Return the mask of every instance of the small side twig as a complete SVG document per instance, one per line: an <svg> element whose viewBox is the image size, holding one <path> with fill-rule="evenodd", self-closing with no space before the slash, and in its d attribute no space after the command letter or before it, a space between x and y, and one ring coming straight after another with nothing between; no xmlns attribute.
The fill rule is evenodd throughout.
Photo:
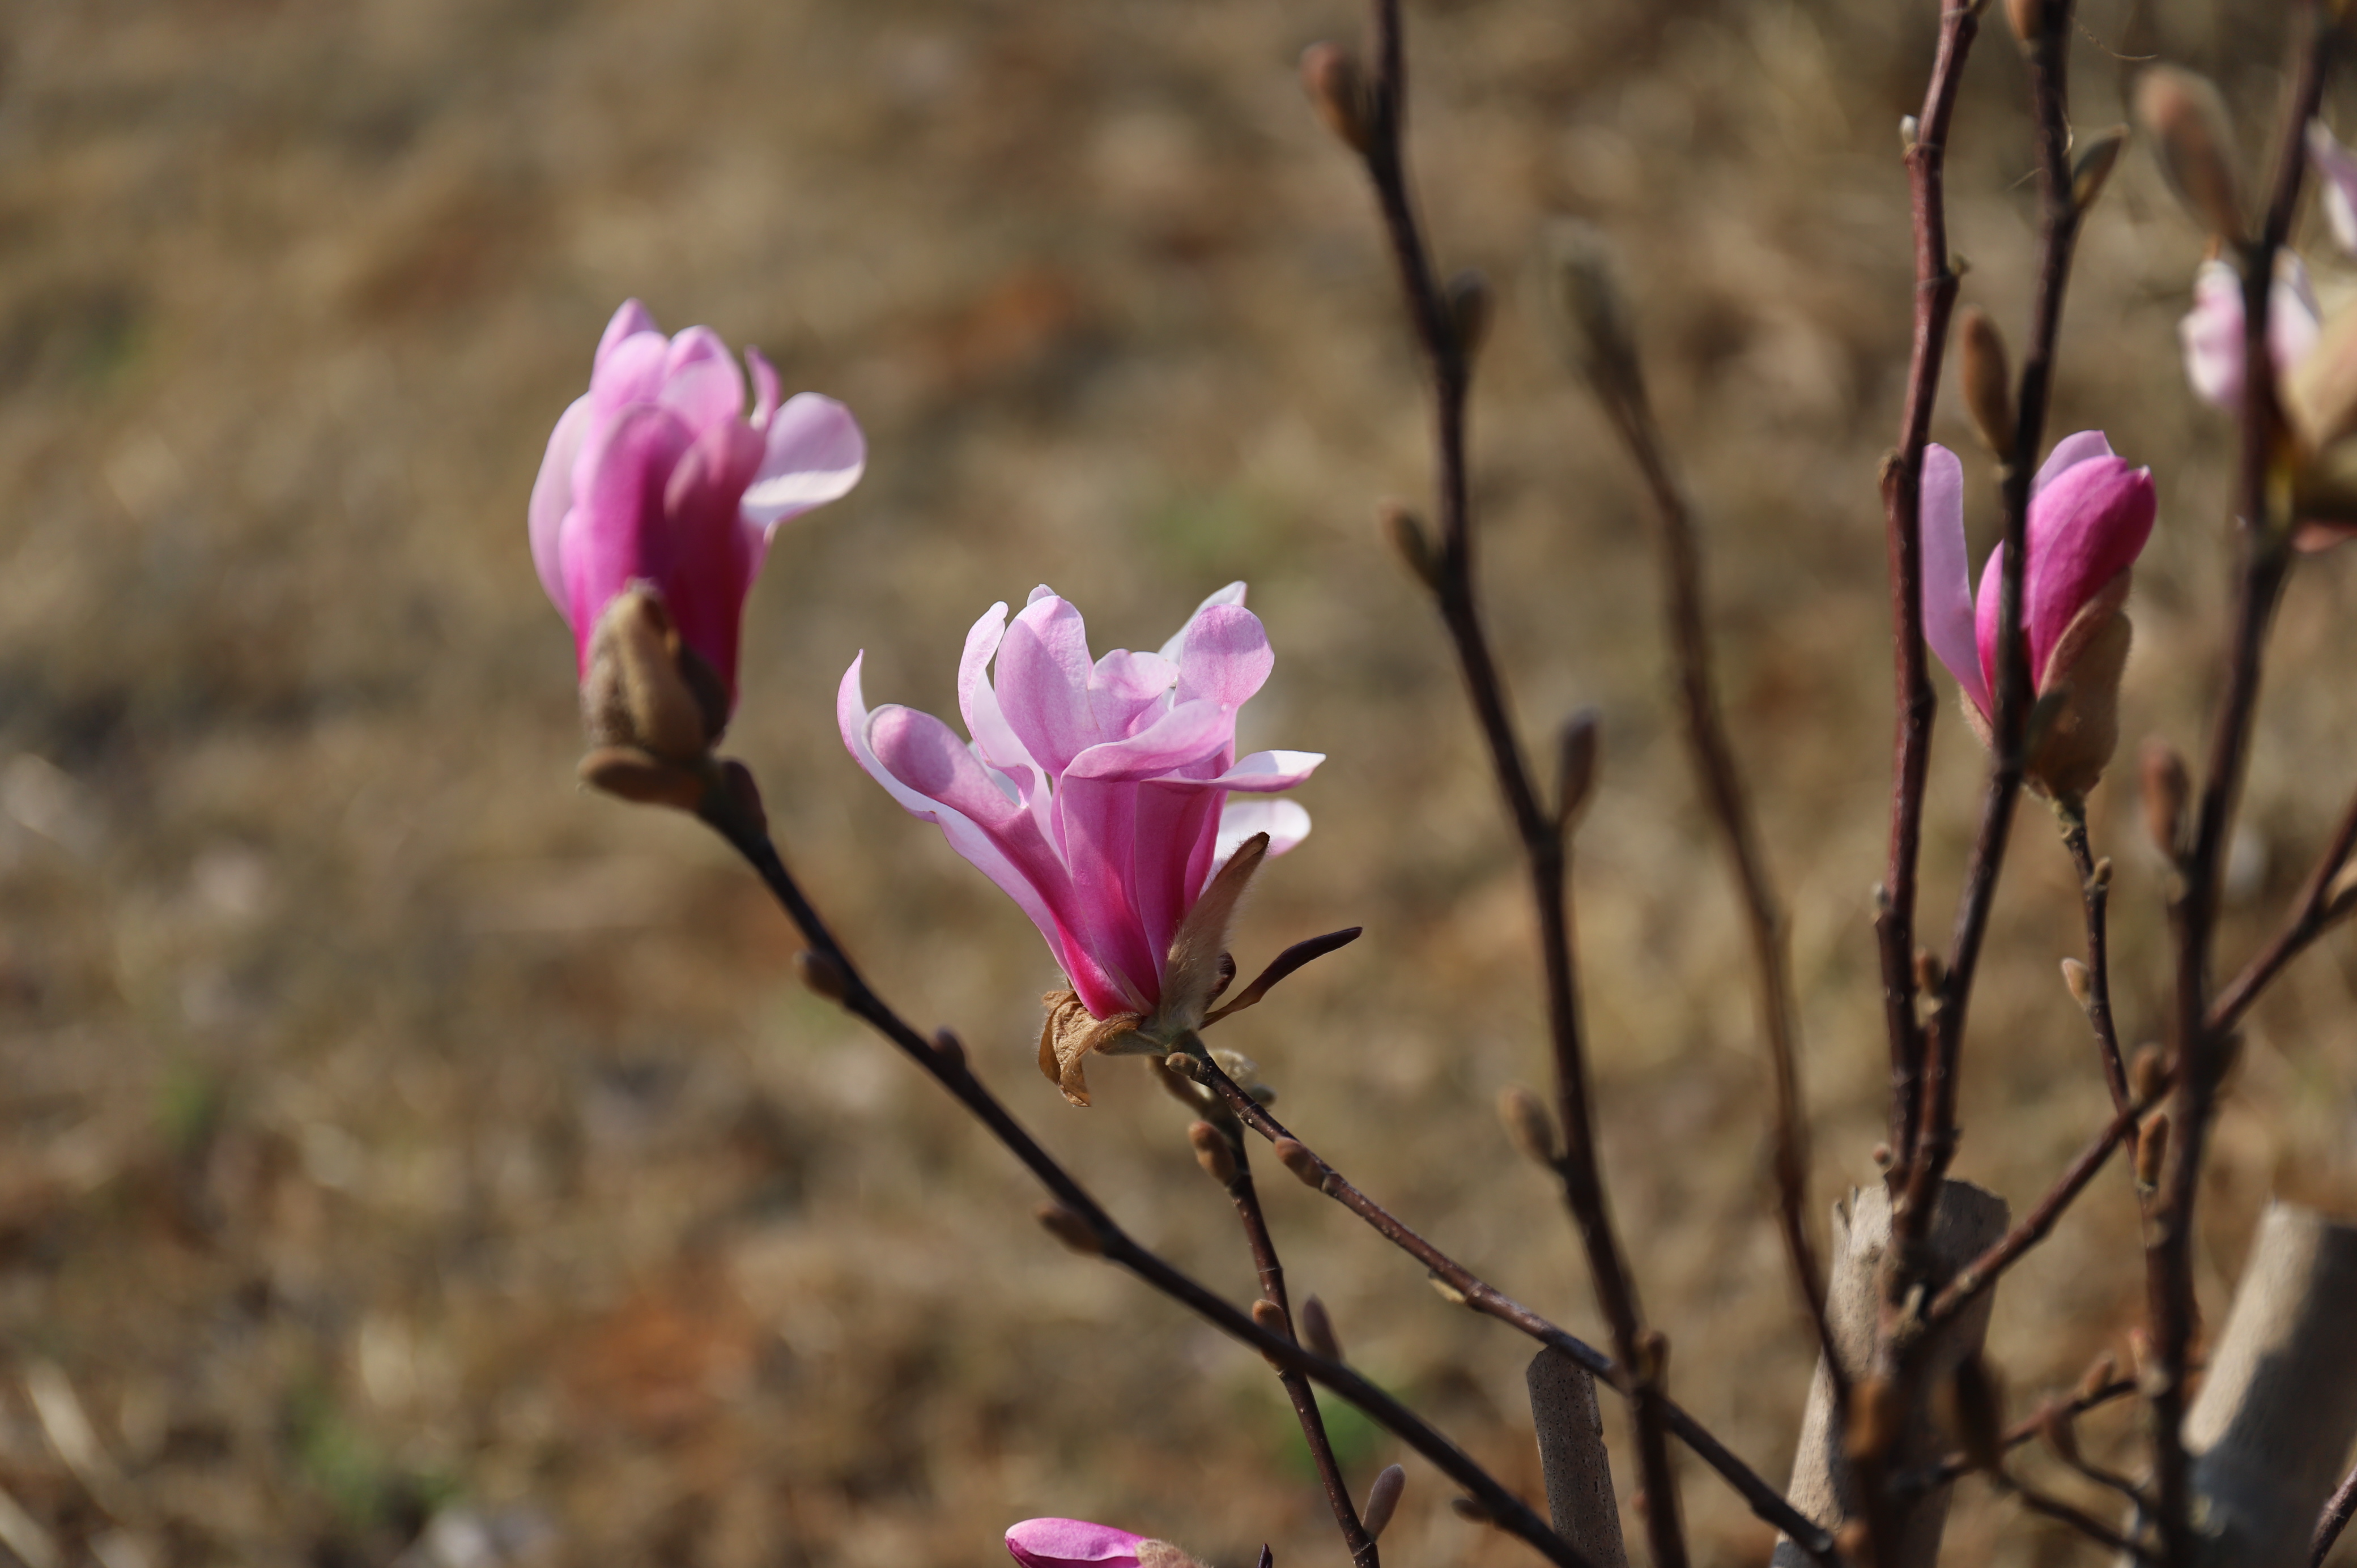
<svg viewBox="0 0 2357 1568"><path fill-rule="evenodd" d="M2108 958L2108 924L2109 862L2096 863L2092 854L2083 803L2073 800L2058 807L2064 843L2079 876L2086 932L2087 997L2083 1008L2097 1044L2100 1064L2115 1109L2126 1107L2131 1096L2111 1003ZM2124 1135L2132 1154L2137 1138L2133 1126Z"/></svg>
<svg viewBox="0 0 2357 1568"><path fill-rule="evenodd" d="M1356 1568L1379 1568L1378 1547L1365 1528L1343 1477L1311 1385L1299 1372L1280 1368L1278 1377L1293 1406L1339 1529ZM1225 1188L1236 1210L1254 1259L1264 1299L1275 1305L1286 1337L1299 1339L1280 1261L1257 1193L1245 1146L1233 1125L1214 1130L1226 1143L1234 1166Z"/></svg>
<svg viewBox="0 0 2357 1568"><path fill-rule="evenodd" d="M2058 1405L2050 1402L2007 1430L2002 1438L2002 1449L2008 1452L2040 1436L2058 1412L2070 1419L2136 1393L2136 1385L2133 1379L2112 1379L2083 1391ZM1960 1452L1948 1454L1937 1466L1893 1477L1891 1487L1894 1497L1903 1499L1921 1495L1973 1472L1978 1467L1972 1458Z"/></svg>
<svg viewBox="0 0 2357 1568"><path fill-rule="evenodd" d="M2310 1568L2321 1568L2352 1516L2357 1514L2357 1468L2352 1468L2329 1499L2318 1520L2311 1549Z"/></svg>
<svg viewBox="0 0 2357 1568"><path fill-rule="evenodd" d="M2340 912L2331 895L2339 875L2357 848L2357 795L2353 795L2333 835L2305 882L2286 924L2219 994L2209 1012L2208 1027L2213 1034L2231 1030L2279 972L2333 924Z"/></svg>
<svg viewBox="0 0 2357 1568"><path fill-rule="evenodd" d="M2000 1470L1989 1472L1992 1483L2029 1510L2068 1525L2083 1536L2140 1563L2158 1561L2152 1552L2071 1504L2038 1489Z"/></svg>

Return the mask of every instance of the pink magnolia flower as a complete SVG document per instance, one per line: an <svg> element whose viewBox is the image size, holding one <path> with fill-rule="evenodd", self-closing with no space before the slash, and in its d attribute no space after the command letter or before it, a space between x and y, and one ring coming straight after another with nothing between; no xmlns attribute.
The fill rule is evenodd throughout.
<svg viewBox="0 0 2357 1568"><path fill-rule="evenodd" d="M2242 279L2233 267L2220 260L2204 262L2196 275L2193 308L2179 322L2188 379L2198 396L2215 406L2231 411L2241 405L2245 367ZM2296 254L2281 251L2270 303L2268 328L2270 357L2279 378L2289 378L2313 350L2322 329L2319 306L2306 267Z"/></svg>
<svg viewBox="0 0 2357 1568"><path fill-rule="evenodd" d="M2099 774L2116 740L2112 710L2128 636L2124 605L2132 564L2149 537L2158 506L2149 469L2133 468L2113 454L2103 433L2088 430L2059 442L2034 479L2029 514L2023 618L2032 689L2042 694L2067 685L2074 687L2073 711L2057 720L2030 769L2033 779L2056 795L2083 793ZM1935 444L1926 449L1921 491L1925 639L1963 689L1968 716L1986 741L1996 712L2003 547L1992 553L1982 574L1977 603L1971 585L1964 523L1962 464L1953 453Z"/></svg>
<svg viewBox="0 0 2357 1568"><path fill-rule="evenodd" d="M1137 1568L1140 1548L1148 1544L1148 1539L1114 1527L1076 1520L1047 1518L1021 1521L1006 1530L1006 1544L1012 1557L1028 1568Z"/></svg>
<svg viewBox="0 0 2357 1568"><path fill-rule="evenodd" d="M1092 660L1081 612L1043 585L1009 626L1001 602L968 631L957 683L970 744L935 716L893 704L868 710L860 682L864 652L847 670L837 696L840 731L855 759L911 813L940 824L953 848L1011 896L1046 938L1089 1016L1143 1024L1167 1046L1177 1030L1199 1024L1202 997L1172 994L1180 929L1222 863L1261 833L1271 854L1289 849L1308 832L1308 815L1295 802L1231 798L1287 789L1308 778L1323 755L1287 750L1235 757L1237 713L1267 679L1274 660L1262 622L1244 607L1241 582L1213 594L1157 654L1116 650ZM1083 1103L1072 1077L1052 1072Z"/></svg>
<svg viewBox="0 0 2357 1568"><path fill-rule="evenodd" d="M849 412L832 399L805 392L780 405L778 374L757 349L745 350L755 398L748 419L745 381L718 335L700 326L666 338L640 303L630 299L612 317L597 349L589 391L566 409L554 428L530 502L530 546L543 585L573 629L581 674L589 675L595 630L607 607L635 583L656 589L682 643L707 664L733 709L741 609L778 523L845 494L862 477L865 438Z"/></svg>

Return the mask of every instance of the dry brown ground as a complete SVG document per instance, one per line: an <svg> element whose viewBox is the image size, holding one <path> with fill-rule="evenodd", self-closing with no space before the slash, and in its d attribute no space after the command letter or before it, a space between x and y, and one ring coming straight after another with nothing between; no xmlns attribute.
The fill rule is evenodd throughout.
<svg viewBox="0 0 2357 1568"><path fill-rule="evenodd" d="M785 933L748 877L685 821L576 794L566 639L533 580L523 504L546 433L625 295L705 323L850 403L873 443L866 485L783 540L752 607L736 746L765 779L788 848L874 972L915 1018L952 1023L1027 1119L1151 1240L1239 1296L1250 1288L1224 1205L1192 1168L1173 1107L1128 1072L1102 1072L1096 1110L1068 1111L1028 1064L1050 966L1032 932L930 831L856 774L833 736L834 681L859 647L870 693L950 707L965 625L1047 580L1092 615L1099 646L1157 644L1205 591L1248 577L1280 651L1247 741L1324 749L1315 835L1266 877L1238 953L1362 922L1369 936L1232 1027L1327 1154L1469 1262L1583 1331L1597 1326L1574 1244L1542 1181L1506 1149L1489 1110L1542 1070L1527 923L1507 844L1437 629L1369 525L1372 501L1425 483L1424 416L1367 201L1298 98L1290 63L1357 23L1351 1L21 0L0 17L0 1486L78 1563L355 1564L395 1556L421 1520L537 1520L541 1561L737 1564L988 1564L1009 1520L1044 1511L1113 1519L1242 1564L1265 1538L1281 1564L1341 1560L1277 1396L1254 1359L1111 1272L1067 1256L1034 1228L1031 1190L933 1091L790 983ZM1932 0L1466 0L1415 5L1415 136L1429 214L1449 263L1502 282L1476 451L1489 579L1521 709L1534 725L1599 704L1608 737L1577 875L1606 1149L1619 1210L1682 1396L1766 1470L1787 1465L1810 1358L1764 1221L1762 1093L1742 951L1665 708L1646 526L1598 423L1565 381L1522 282L1543 213L1586 212L1620 239L1659 385L1707 532L1738 736L1795 910L1821 1198L1867 1176L1881 1090L1867 891L1878 872L1889 722L1875 463L1895 428L1909 264L1894 130L1928 64ZM2089 229L2071 303L2056 431L2096 424L2156 467L2161 524L2139 574L2125 728L2198 735L2222 617L2225 428L2181 389L2171 331L2197 240L2133 153ZM2031 1196L2096 1122L2104 1101L2054 961L2076 946L2075 904L2044 816L2026 811L1975 1019L1961 1174ZM2261 1012L2226 1112L2202 1229L2202 1288L2214 1311L2266 1192L2357 1200L2357 952L2344 936L2304 961ZM1526 1348L1290 1183L1271 1199L1297 1288L1315 1290L1359 1360L1526 1488ZM2246 951L2304 868L2357 758L2356 551L2303 569L2278 635L2250 796L2243 899L2223 943ZM2001 1300L1992 1342L2021 1400L2118 1345L2136 1311L2126 1182L2101 1183ZM2026 316L2029 194L2017 65L2001 32L1973 62L1953 185L1968 299ZM2120 56L2160 51L2219 73L2255 135L2275 67L2274 8L2089 3L2078 53L2079 121L2119 119ZM2129 1032L2156 1027L2157 875L2114 786L2097 792L2098 836L2119 859L2120 1003ZM1972 811L1979 755L1943 721L1929 835L1926 929L1943 929ZM1388 1548L1398 1563L1528 1560L1467 1529L1420 1467ZM2093 1559L1968 1484L1954 1560L2059 1564ZM1686 1494L1703 1562L1756 1563L1765 1537L1697 1466ZM1396 1452L1343 1423L1357 1484ZM100 1457L59 1448L70 1397Z"/></svg>

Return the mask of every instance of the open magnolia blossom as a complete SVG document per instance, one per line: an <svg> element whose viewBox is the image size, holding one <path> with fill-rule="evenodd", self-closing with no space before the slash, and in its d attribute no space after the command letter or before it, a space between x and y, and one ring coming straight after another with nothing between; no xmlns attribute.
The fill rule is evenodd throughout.
<svg viewBox="0 0 2357 1568"><path fill-rule="evenodd" d="M2027 773L2030 782L2056 800L2082 797L2100 775L2117 743L2116 698L2131 634L2125 606L2132 564L2149 537L2158 507L2151 475L2114 456L2103 433L2088 430L2059 442L2033 481L2028 521L2023 623L2031 684L2043 707ZM1977 601L1972 588L1964 524L1964 467L1954 453L1933 443L1926 449L1921 491L1924 621L1927 642L1962 688L1965 716L1986 745L1991 739L1997 682L2003 547L1992 553L1982 574Z"/></svg>
<svg viewBox="0 0 2357 1568"><path fill-rule="evenodd" d="M1224 976L1220 959L1235 907L1264 854L1284 853L1308 834L1308 816L1297 804L1256 798L1297 785L1324 759L1320 754L1273 750L1235 757L1236 715L1268 677L1274 660L1262 622L1244 607L1241 582L1214 593L1157 653L1116 650L1092 660L1081 612L1043 585L1009 625L1005 603L994 606L968 632L957 685L970 744L935 716L895 704L867 709L856 658L838 690L838 717L844 742L862 767L911 813L940 825L954 849L1003 888L1035 923L1066 972L1071 990L1049 995L1040 1066L1075 1104L1088 1103L1081 1060L1092 1051L1164 1052L1200 1025Z"/></svg>
<svg viewBox="0 0 2357 1568"><path fill-rule="evenodd" d="M779 522L847 493L864 471L865 438L849 412L833 399L804 392L780 403L778 374L756 349L746 349L754 404L746 416L746 380L717 334L698 326L666 338L640 302L629 300L612 317L596 353L589 389L558 420L529 502L531 551L544 587L572 628L593 745L644 751L672 763L700 756L717 736L735 703L739 627L744 602Z"/></svg>
<svg viewBox="0 0 2357 1568"><path fill-rule="evenodd" d="M1037 1519L1020 1522L1007 1530L1006 1542L1010 1554L1025 1568L1201 1568L1196 1560L1170 1543L1090 1521L1064 1519Z"/></svg>
<svg viewBox="0 0 2357 1568"><path fill-rule="evenodd" d="M2279 252L2268 306L2268 349L2283 410L2295 439L2292 501L2298 546L2318 550L2357 533L2357 444L2346 439L2357 431L2357 310L2343 309L2325 318L2301 258L2287 250ZM2227 262L2205 261L2196 275L2192 307L2179 326L2188 379L2198 397L2231 413L2241 407L2246 370L2242 274ZM2357 256L2357 157L2317 121L2307 129L2309 162L2316 170L2330 229L2345 252Z"/></svg>

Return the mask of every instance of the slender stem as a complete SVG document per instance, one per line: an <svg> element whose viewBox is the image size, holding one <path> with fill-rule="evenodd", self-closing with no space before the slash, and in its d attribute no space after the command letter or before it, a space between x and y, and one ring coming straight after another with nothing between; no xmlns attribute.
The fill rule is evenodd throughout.
<svg viewBox="0 0 2357 1568"><path fill-rule="evenodd" d="M1902 1498L1917 1497L1952 1483L1978 1467L1974 1460L1960 1452L1951 1454L1934 1467L1896 1477L1891 1485L1894 1495ZM2061 1409L2073 1417L2136 1393L2136 1385L2132 1379L2114 1379L2066 1402ZM2007 1430L2001 1443L2007 1452L2039 1436L2056 1410L2047 1405Z"/></svg>
<svg viewBox="0 0 2357 1568"><path fill-rule="evenodd" d="M1537 1342L1560 1348L1601 1382L1626 1395L1629 1384L1614 1359L1500 1292L1396 1218L1304 1144L1304 1151L1318 1175L1318 1189L1365 1221L1372 1229L1426 1267L1430 1278L1469 1309L1508 1325ZM1835 1543L1831 1532L1794 1509L1782 1494L1673 1400L1663 1401L1668 1430L1748 1502L1754 1515L1792 1539L1814 1561L1832 1562ZM1270 1141L1302 1142L1202 1053L1184 1059L1195 1077L1215 1091L1241 1122Z"/></svg>
<svg viewBox="0 0 2357 1568"><path fill-rule="evenodd" d="M2310 1568L2321 1568L2339 1538L2357 1510L2357 1468L2352 1468L2329 1499L2318 1521L2311 1546Z"/></svg>
<svg viewBox="0 0 2357 1568"><path fill-rule="evenodd" d="M1568 1149L1557 1169L1619 1359L1632 1372L1629 1381L1649 1539L1656 1568L1684 1568L1687 1559L1668 1443L1658 1359L1640 1354L1646 1337L1633 1282L1611 1224L1596 1153L1566 891L1568 858L1554 816L1544 808L1523 754L1474 587L1473 534L1469 525L1465 435L1470 364L1416 219L1405 159L1405 51L1399 0L1373 0L1364 162L1374 188L1413 326L1434 381L1436 481L1442 543L1436 597L1458 658L1467 691L1524 854L1540 928L1549 1030L1554 1050L1558 1109Z"/></svg>
<svg viewBox="0 0 2357 1568"><path fill-rule="evenodd" d="M2122 1104L2107 1125L2069 1165L2030 1213L1955 1275L1923 1313L1926 1326L1933 1328L1953 1318L1995 1284L2002 1273L2045 1239L2071 1203L2082 1193L2115 1148L2130 1139L2140 1117L2149 1110L2151 1102Z"/></svg>
<svg viewBox="0 0 2357 1568"><path fill-rule="evenodd" d="M2218 1035L2231 1029L2283 968L2336 920L2329 895L2337 875L2357 848L2357 797L2353 795L2330 843L2311 872L2295 903L2293 916L2275 937L2221 993L2211 1006L2207 1027Z"/></svg>
<svg viewBox="0 0 2357 1568"><path fill-rule="evenodd" d="M1083 1187L1021 1126L973 1073L962 1050L941 1049L922 1037L868 985L786 868L765 828L728 786L715 778L697 811L753 867L841 987L840 1005L881 1033L969 1110L1087 1230L1102 1255L1232 1337L1261 1351L1274 1365L1330 1388L1414 1448L1467 1491L1496 1524L1565 1568L1593 1568L1588 1559L1549 1528L1516 1495L1397 1400L1351 1369L1310 1354L1287 1337L1279 1337L1129 1236Z"/></svg>
<svg viewBox="0 0 2357 1568"><path fill-rule="evenodd" d="M1337 1460L1309 1380L1297 1371L1281 1369L1277 1374L1293 1407L1345 1543L1357 1568L1379 1568L1376 1542L1367 1534ZM1226 1186L1251 1249L1264 1297L1277 1308L1288 1337L1298 1338L1280 1262L1256 1190L1245 1146L1233 1125L1220 1130L1228 1140L1234 1163L1234 1175Z"/></svg>
<svg viewBox="0 0 2357 1568"><path fill-rule="evenodd" d="M1922 813L1936 703L1929 676L1923 626L1920 503L1921 467L1959 277L1951 264L1944 200L1944 161L1947 139L1964 63L1978 29L1979 5L1968 0L1949 0L1943 8L1936 56L1912 145L1906 152L1915 244L1915 290L1913 342L1899 448L1884 466L1881 483L1891 585L1896 693L1892 798L1888 863L1877 925L1893 1085L1889 1133L1892 1183L1902 1183L1916 1135L1924 1040L1916 1013L1915 922Z"/></svg>
<svg viewBox="0 0 2357 1568"><path fill-rule="evenodd" d="M1970 994L2025 770L2024 748L2032 694L2023 631L2030 469L2042 443L2061 317L2081 216L2072 192L2066 67L2070 33L2071 0L2041 0L2038 36L2027 51L2040 199L2040 242L2033 317L2019 381L2012 461L2003 475L2005 540L1999 605L1994 752L1979 833L1971 857L1943 986L1932 1021L1918 1140L1909 1155L1905 1200L1894 1214L1894 1289L1912 1284L1941 1182L1954 1154L1959 1068Z"/></svg>
<svg viewBox="0 0 2357 1568"><path fill-rule="evenodd" d="M2157 1524L2164 1559L2175 1565L2194 1561L2190 1466L2183 1443L2187 1364L2198 1313L2193 1277L2192 1223L2209 1123L2232 1053L2230 1033L2210 1026L2210 964L2223 862L2249 753L2269 624L2288 572L2290 518L2277 518L2274 494L2282 422L2268 336L2276 258L2290 229L2305 170L2305 129L2319 103L2334 26L2313 2L2304 6L2293 76L2277 134L2267 205L2258 233L2244 255L2244 360L2241 470L2237 504L2244 556L2222 700L2208 745L2194 835L2179 870L2171 917L2176 968L2172 1026L2179 1074L2170 1113L2170 1146L2149 1235L2152 1413Z"/></svg>
<svg viewBox="0 0 2357 1568"><path fill-rule="evenodd" d="M2029 1510L2058 1520L2109 1550L2144 1563L2154 1561L2151 1552L2074 1506L2032 1487L2002 1472L1992 1473L1992 1481Z"/></svg>
<svg viewBox="0 0 2357 1568"><path fill-rule="evenodd" d="M1789 1263L1832 1382L1836 1423L1848 1407L1849 1377L1832 1332L1824 1275L1807 1230L1808 1128L1799 1074L1798 1023L1791 976L1789 926L1771 882L1743 774L1726 725L1716 683L1713 650L1705 613L1702 558L1689 505L1670 467L1639 367L1632 362L1616 389L1598 383L1602 403L1643 477L1660 522L1668 636L1693 765L1731 864L1750 941L1771 1079L1771 1123L1779 1225Z"/></svg>
<svg viewBox="0 0 2357 1568"><path fill-rule="evenodd" d="M2094 1034L2102 1069L2115 1110L2126 1107L2130 1092L2112 1007L2109 981L2107 915L2109 875L2100 875L2092 854L2083 803L2075 800L2059 804L2063 840L2079 875L2086 929L2088 996L2084 1013ZM2125 1142L2133 1155L2138 1134L2133 1125L2125 1133Z"/></svg>

